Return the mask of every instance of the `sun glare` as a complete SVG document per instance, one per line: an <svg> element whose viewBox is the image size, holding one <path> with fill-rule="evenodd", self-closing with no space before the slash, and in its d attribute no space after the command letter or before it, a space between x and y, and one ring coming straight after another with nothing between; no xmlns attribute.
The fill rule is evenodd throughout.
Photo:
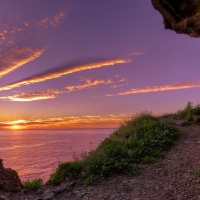
<svg viewBox="0 0 200 200"><path fill-rule="evenodd" d="M14 125L10 127L12 128L10 129L16 130L20 129L20 126L18 125Z"/></svg>

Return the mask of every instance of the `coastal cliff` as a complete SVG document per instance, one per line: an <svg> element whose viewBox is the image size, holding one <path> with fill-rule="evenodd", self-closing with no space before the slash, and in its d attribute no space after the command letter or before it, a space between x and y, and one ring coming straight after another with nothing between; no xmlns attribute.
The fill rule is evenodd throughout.
<svg viewBox="0 0 200 200"><path fill-rule="evenodd" d="M4 168L3 164L3 160L1 158L0 161L0 190L2 190L6 192L14 192L18 191L23 187L20 179L17 172L16 171L9 168Z"/></svg>
<svg viewBox="0 0 200 200"><path fill-rule="evenodd" d="M153 5L155 9L159 11L163 17L164 23L164 25L166 29L170 29L176 32L177 33L186 34L190 36L190 37L194 37L196 38L200 37L200 1L198 0L152 0L152 5Z"/></svg>

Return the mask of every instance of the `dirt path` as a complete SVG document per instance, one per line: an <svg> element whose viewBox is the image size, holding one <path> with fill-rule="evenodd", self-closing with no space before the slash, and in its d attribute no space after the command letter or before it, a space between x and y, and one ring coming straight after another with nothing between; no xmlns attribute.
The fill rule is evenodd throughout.
<svg viewBox="0 0 200 200"><path fill-rule="evenodd" d="M141 173L136 176L132 176L124 175L112 177L105 181L105 182L90 186L76 186L63 191L55 196L52 192L53 188L44 188L46 195L42 195L44 191L37 191L37 193L31 193L23 194L25 193L11 194L6 198L10 200L31 199L44 199L77 200L81 199L86 200L185 200L200 199L200 125L192 125L184 127L178 126L181 132L180 136L173 147L165 154L164 158L157 159L154 163L146 165L141 165ZM52 198L48 198L52 196Z"/></svg>

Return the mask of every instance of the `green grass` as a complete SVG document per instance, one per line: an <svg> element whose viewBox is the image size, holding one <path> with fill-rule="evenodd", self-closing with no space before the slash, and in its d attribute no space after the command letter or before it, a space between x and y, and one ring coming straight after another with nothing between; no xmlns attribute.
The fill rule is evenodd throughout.
<svg viewBox="0 0 200 200"><path fill-rule="evenodd" d="M97 149L88 153L88 155L80 160L77 160L73 162L66 162L59 164L57 169L50 177L47 183L54 184L58 184L66 178L79 179L85 184L88 184L100 180L113 174L124 173L136 174L139 172L138 163L148 163L153 161L157 157L163 156L163 151L167 149L171 145L178 134L178 130L172 125L167 124L162 122L157 118L147 113L143 113L138 116L129 120L125 121L110 137L106 139L99 145Z"/></svg>
<svg viewBox="0 0 200 200"><path fill-rule="evenodd" d="M43 184L43 180L41 178L37 178L39 179L28 180L24 182L23 183L24 187L34 190L40 188Z"/></svg>

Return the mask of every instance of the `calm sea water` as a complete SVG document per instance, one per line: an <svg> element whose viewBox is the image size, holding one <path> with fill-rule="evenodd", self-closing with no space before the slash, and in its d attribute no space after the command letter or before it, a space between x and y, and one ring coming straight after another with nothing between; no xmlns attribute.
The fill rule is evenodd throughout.
<svg viewBox="0 0 200 200"><path fill-rule="evenodd" d="M60 162L73 160L75 157L79 156L83 153L92 149L96 148L100 142L101 142L114 131L111 129L85 129L81 130L45 130L11 131L0 131L0 158L3 159L4 167L7 168L11 168L17 171L22 181L29 179L37 178L41 178L45 181L49 179L50 174L54 171L59 163Z"/></svg>

